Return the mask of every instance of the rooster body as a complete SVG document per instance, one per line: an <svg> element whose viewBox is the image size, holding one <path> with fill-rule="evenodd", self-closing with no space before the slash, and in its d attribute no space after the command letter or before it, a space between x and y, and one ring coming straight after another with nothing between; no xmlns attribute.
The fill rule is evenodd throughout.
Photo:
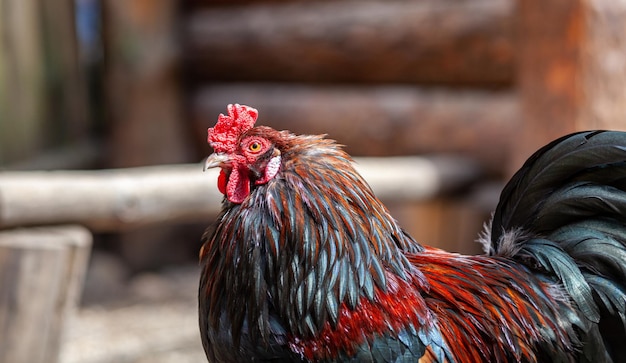
<svg viewBox="0 0 626 363"><path fill-rule="evenodd" d="M349 156L334 141L318 136L300 136L262 126L253 127L257 110L231 104L228 116L221 115L217 125L209 130L209 141L216 151L207 161L207 167L222 167L218 185L226 197L216 224L205 233L201 257L202 270L199 293L200 330L204 348L210 362L483 362L626 362L626 191L626 134L613 132L579 133L556 141L537 152L505 187L493 219L490 236L485 236L486 256L463 256L420 245L404 232L355 169Z"/></svg>

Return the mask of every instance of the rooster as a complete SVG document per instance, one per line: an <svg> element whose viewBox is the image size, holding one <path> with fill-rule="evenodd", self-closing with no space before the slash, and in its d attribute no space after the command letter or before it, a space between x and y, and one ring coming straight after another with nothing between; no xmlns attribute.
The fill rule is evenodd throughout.
<svg viewBox="0 0 626 363"><path fill-rule="evenodd" d="M201 340L209 361L214 362L626 362L626 133L602 131L582 132L563 137L538 150L507 183L483 240L486 255L466 256L424 246L405 233L352 165L352 160L337 143L322 136L304 136L255 125L257 110L241 105L228 105L228 115L220 115L216 126L208 129L208 141L215 151L206 161L206 168L219 167L218 189L225 195L221 214L203 236L199 304Z"/></svg>

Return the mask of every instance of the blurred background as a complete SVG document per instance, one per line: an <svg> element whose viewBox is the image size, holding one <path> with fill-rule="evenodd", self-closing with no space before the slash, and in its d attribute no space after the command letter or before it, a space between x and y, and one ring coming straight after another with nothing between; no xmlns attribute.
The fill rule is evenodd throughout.
<svg viewBox="0 0 626 363"><path fill-rule="evenodd" d="M325 134L345 145L348 152L358 157L422 156L458 160L471 167L455 172L440 191L421 198L390 198L385 201L396 218L422 243L464 253L480 253L480 245L473 243L497 201L498 192L505 181L538 146L571 131L596 128L626 129L626 4L609 0L540 1L488 0L352 1L296 0L0 0L0 229L23 227L5 220L10 211L3 203L3 177L22 171L93 170L179 164L198 164L211 151L206 142L206 132L229 102L247 104L260 110L260 123L298 133ZM197 330L195 296L198 276L197 257L202 233L215 215L209 213L192 218L133 225L109 223L105 229L86 225L94 235L78 309L65 322L59 362L204 362ZM45 176L36 187L46 189ZM47 225L41 221L23 225ZM51 356L41 362L56 362ZM216 181L205 178L212 188Z"/></svg>

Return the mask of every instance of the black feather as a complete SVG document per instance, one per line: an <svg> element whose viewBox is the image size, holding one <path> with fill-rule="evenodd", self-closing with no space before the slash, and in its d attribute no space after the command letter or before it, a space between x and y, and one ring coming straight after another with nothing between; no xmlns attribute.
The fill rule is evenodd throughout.
<svg viewBox="0 0 626 363"><path fill-rule="evenodd" d="M570 256L555 242L545 239L531 239L523 244L522 248L519 253L519 256L524 259L531 258L541 265L541 268L547 273L556 275L586 318L596 324L599 320L599 312L593 298L591 289L577 265L575 260Z"/></svg>
<svg viewBox="0 0 626 363"><path fill-rule="evenodd" d="M492 222L490 251L520 261L539 274L558 282L578 309L580 317L562 316L573 325L581 327L581 361L598 362L625 361L626 357L626 222L626 132L594 131L567 135L545 146L531 157L504 188Z"/></svg>

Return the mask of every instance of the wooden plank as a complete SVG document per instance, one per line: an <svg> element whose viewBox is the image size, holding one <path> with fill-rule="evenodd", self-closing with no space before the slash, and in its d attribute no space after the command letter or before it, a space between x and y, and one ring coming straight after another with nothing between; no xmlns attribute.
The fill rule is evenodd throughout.
<svg viewBox="0 0 626 363"><path fill-rule="evenodd" d="M194 77L199 76L209 80L228 81L255 80L321 82L385 82L453 84L502 86L512 84L514 68L514 46L513 42L514 0L426 0L428 1L306 2L220 7L195 12L190 16L187 34L189 46L185 52Z"/></svg>
<svg viewBox="0 0 626 363"><path fill-rule="evenodd" d="M562 0L554 1L528 0L519 2L519 85L524 127L520 133L513 162L509 164L511 171L517 169L530 153L549 141L570 132L587 129L626 129L626 57L626 5L625 1L601 0Z"/></svg>
<svg viewBox="0 0 626 363"><path fill-rule="evenodd" d="M353 155L368 156L410 155L428 153L460 153L471 156L489 173L500 174L509 160L508 152L513 134L519 126L519 114L516 94L509 92L430 90L406 86L352 87L332 87L259 84L216 84L202 89L194 99L193 114L198 144L206 148L206 129L214 124L218 114L225 112L225 106L230 103L240 103L252 106L260 110L259 123L301 134L326 134L347 146L347 151Z"/></svg>
<svg viewBox="0 0 626 363"><path fill-rule="evenodd" d="M65 321L77 305L86 271L91 243L91 235L85 228L77 226L59 226L37 229L26 229L0 232L0 337L0 361L15 363L57 363Z"/></svg>
<svg viewBox="0 0 626 363"><path fill-rule="evenodd" d="M37 172L0 172L0 228L17 226L68 223L79 223L97 231L121 230L150 224L180 221L207 221L219 212L223 196L218 192L216 184L218 171L214 169L201 173L202 166L197 164L113 170ZM357 158L355 166L368 181L377 195L385 201L401 200L410 201L428 198L463 187L479 178L479 169L466 158L436 158L398 157L379 159Z"/></svg>

